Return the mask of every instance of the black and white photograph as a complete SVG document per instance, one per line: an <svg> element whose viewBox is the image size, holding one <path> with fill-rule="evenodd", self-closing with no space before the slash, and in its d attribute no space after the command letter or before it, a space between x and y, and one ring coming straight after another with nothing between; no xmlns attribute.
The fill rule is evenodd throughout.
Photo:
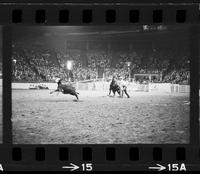
<svg viewBox="0 0 200 174"><path fill-rule="evenodd" d="M199 57L198 61L199 65L198 63L198 70L199 84L197 84L199 87L199 134L200 132L200 32L198 32L198 46L199 44L198 51L198 57L199 55L198 59ZM199 135L200 137L200 134Z"/></svg>
<svg viewBox="0 0 200 174"><path fill-rule="evenodd" d="M188 25L131 25L129 26L12 26L12 126L13 144L19 144L190 144L190 44L189 29Z"/></svg>
<svg viewBox="0 0 200 174"><path fill-rule="evenodd" d="M2 126L3 119L2 114L3 116L2 111L2 96L3 98L2 93L2 66L3 68L2 63L2 26L0 26L0 144L1 144L3 140L2 141L3 131L3 124Z"/></svg>

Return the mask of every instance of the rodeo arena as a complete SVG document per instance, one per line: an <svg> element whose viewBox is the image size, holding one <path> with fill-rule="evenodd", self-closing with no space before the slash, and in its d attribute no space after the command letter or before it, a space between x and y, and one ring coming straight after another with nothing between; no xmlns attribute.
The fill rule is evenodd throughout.
<svg viewBox="0 0 200 174"><path fill-rule="evenodd" d="M13 27L12 34L12 119L13 143L18 144L153 144L189 143L189 117L190 103L189 99L190 93L190 61L188 28L173 26L144 26L124 26L96 27L90 26L29 27Z"/></svg>
<svg viewBox="0 0 200 174"><path fill-rule="evenodd" d="M3 113L2 105L3 107L2 103L3 99L2 100L3 95L2 94L3 90L2 85L3 87L2 76L2 67L3 69L2 60L2 28L0 25L0 143L2 143L3 139L2 141L3 137L2 139L3 135L3 123L2 125L3 121L3 114L2 111Z"/></svg>
<svg viewBox="0 0 200 174"><path fill-rule="evenodd" d="M3 98L2 91L2 84L3 86L2 79L2 59L0 54L0 143L2 143L2 139L3 135L2 136L3 131L3 127L2 122L3 124L3 119L2 114L3 116L2 111L3 111L2 108L2 96ZM1 51L1 43L0 45L0 53Z"/></svg>

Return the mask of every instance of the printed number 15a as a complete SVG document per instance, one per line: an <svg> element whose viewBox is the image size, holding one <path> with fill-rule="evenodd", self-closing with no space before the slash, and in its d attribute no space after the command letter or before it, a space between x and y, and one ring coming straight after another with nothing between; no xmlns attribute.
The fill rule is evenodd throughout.
<svg viewBox="0 0 200 174"><path fill-rule="evenodd" d="M168 170L171 171L186 171L186 167L184 163L180 164L168 164Z"/></svg>

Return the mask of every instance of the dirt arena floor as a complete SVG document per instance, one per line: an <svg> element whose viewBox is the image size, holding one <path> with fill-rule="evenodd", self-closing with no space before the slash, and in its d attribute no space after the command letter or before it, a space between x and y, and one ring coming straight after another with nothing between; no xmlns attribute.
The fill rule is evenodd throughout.
<svg viewBox="0 0 200 174"><path fill-rule="evenodd" d="M78 91L80 94L80 102L76 101L74 96L61 94L57 95L55 94L49 95L50 90L12 90L12 105L13 143L22 144L111 144L109 143L118 144L159 144L168 143L172 144L177 143L189 143L189 96L185 94L166 94L162 93L134 92L130 93L131 98L121 98L116 95L115 97L107 97L108 91L96 92L98 91Z"/></svg>

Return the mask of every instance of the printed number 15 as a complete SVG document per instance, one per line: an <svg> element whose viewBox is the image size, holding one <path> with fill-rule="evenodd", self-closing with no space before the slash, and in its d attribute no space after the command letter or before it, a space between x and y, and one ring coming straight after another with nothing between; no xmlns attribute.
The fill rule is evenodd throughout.
<svg viewBox="0 0 200 174"><path fill-rule="evenodd" d="M86 164L82 164L82 170L85 171L92 171L93 170L92 163L84 163Z"/></svg>

